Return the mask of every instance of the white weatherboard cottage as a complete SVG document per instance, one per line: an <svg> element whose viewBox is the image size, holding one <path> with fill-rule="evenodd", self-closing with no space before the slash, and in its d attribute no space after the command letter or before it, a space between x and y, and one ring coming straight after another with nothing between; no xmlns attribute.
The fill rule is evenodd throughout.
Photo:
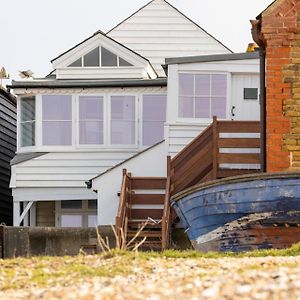
<svg viewBox="0 0 300 300"><path fill-rule="evenodd" d="M114 223L119 200L117 194L120 189L122 169L126 168L136 176L166 176L166 155L174 155L211 123L214 114L221 119L257 120L259 112L258 96L259 64L257 53L232 54L230 50L164 0L153 0L106 34L100 31L53 60L53 72L45 78L13 82L11 86L18 97L18 143L17 154L12 163L11 187L14 199L14 226L82 226L109 225Z"/></svg>

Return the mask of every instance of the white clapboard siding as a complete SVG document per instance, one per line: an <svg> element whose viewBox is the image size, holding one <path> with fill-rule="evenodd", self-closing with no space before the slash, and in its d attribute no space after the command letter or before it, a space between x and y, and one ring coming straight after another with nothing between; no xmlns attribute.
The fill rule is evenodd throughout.
<svg viewBox="0 0 300 300"><path fill-rule="evenodd" d="M166 57L190 56L194 55L230 53L230 51L223 45L163 0L155 0L134 14L129 18L120 24L108 33L109 36L133 50L148 58L160 76L165 76L161 64L164 64Z"/></svg>
<svg viewBox="0 0 300 300"><path fill-rule="evenodd" d="M112 152L108 151L96 152L79 152L49 153L15 165L13 169L16 187L85 187L85 181L87 181L135 154L137 154L135 150L125 151L116 151Z"/></svg>
<svg viewBox="0 0 300 300"><path fill-rule="evenodd" d="M174 156L179 152L189 143L205 129L208 125L209 124L191 124L185 123L187 124L170 124L168 127L168 149L169 155Z"/></svg>

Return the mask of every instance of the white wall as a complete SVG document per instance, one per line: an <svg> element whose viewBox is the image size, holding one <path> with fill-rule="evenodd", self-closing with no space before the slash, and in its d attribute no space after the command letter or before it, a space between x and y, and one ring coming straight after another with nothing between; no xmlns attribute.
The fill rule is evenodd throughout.
<svg viewBox="0 0 300 300"><path fill-rule="evenodd" d="M161 143L130 160L113 169L107 173L93 180L92 190L98 190L98 225L106 225L115 224L115 219L119 203L119 198L117 194L121 189L122 177L122 170L125 169L132 173L132 176L153 176L158 177L166 176L166 165L167 163L166 158L167 156L165 142Z"/></svg>

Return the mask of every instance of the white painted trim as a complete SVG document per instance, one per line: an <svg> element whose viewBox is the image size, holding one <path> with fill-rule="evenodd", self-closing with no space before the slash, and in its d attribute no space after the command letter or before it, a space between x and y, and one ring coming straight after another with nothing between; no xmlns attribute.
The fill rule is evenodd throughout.
<svg viewBox="0 0 300 300"><path fill-rule="evenodd" d="M13 226L19 226L20 224L20 220L19 222L20 216L20 203L14 201L13 206Z"/></svg>
<svg viewBox="0 0 300 300"><path fill-rule="evenodd" d="M19 226L23 220L24 219L24 226L28 226L28 224L26 225L25 223L27 223L24 218L28 213L33 203L33 201L29 201L26 205L26 206L23 210L22 214L21 215L18 219L18 225L16 226ZM25 204L27 202L24 202L24 206Z"/></svg>

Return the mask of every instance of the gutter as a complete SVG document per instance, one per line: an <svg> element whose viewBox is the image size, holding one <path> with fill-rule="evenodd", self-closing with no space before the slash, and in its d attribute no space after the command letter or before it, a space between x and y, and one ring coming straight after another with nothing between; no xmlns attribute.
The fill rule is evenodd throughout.
<svg viewBox="0 0 300 300"><path fill-rule="evenodd" d="M262 22L261 15L259 15L256 20L251 20L252 27L251 31L253 40L259 45L260 70L260 125L260 150L261 168L261 172L266 172L266 114L266 86L265 82L266 54L266 50L265 41L261 32Z"/></svg>

